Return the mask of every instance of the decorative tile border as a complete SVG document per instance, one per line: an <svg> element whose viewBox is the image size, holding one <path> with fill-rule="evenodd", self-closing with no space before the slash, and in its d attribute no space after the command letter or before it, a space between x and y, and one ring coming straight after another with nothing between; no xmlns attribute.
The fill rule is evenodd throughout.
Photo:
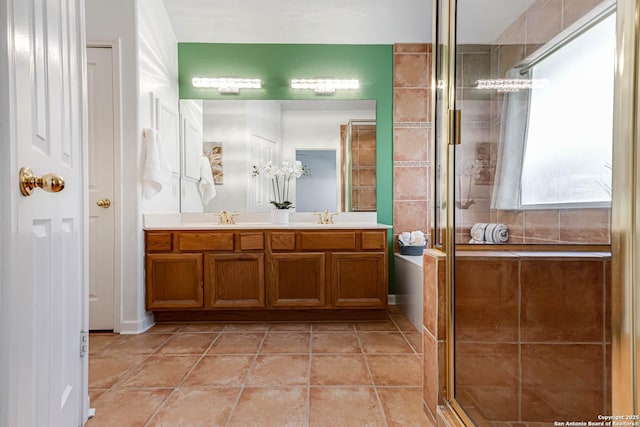
<svg viewBox="0 0 640 427"><path fill-rule="evenodd" d="M430 122L394 122L393 127L396 128L430 128L432 127L432 123Z"/></svg>
<svg viewBox="0 0 640 427"><path fill-rule="evenodd" d="M427 167L431 166L432 163L429 161L394 161L393 163L394 167Z"/></svg>

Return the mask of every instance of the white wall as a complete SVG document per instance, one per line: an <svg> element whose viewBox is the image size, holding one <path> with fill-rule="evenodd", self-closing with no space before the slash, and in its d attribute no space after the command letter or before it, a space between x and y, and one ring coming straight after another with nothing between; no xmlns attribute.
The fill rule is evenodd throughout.
<svg viewBox="0 0 640 427"><path fill-rule="evenodd" d="M119 204L114 204L117 214L119 226L116 238L118 253L116 271L120 284L120 332L139 332L149 326L152 319L144 310L144 255L142 221L142 212L179 212L179 203L171 185L157 200L143 202L141 180L144 155L142 147L142 128L152 125L150 91L157 93L167 102L175 102L177 110L177 43L161 0L85 0L87 42L117 42L119 46L119 82L121 135L117 135L116 148L116 171L117 191L120 195Z"/></svg>
<svg viewBox="0 0 640 427"><path fill-rule="evenodd" d="M296 160L309 167L312 175L299 178L296 182L296 201L295 206L297 211L304 212L321 212L325 210L332 212L337 210L338 201L337 176L339 172L337 169L335 150L298 150L296 153Z"/></svg>

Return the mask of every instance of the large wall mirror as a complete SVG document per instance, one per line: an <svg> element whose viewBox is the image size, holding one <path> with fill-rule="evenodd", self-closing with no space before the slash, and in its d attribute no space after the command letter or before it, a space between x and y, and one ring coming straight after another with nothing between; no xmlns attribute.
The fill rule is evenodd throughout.
<svg viewBox="0 0 640 427"><path fill-rule="evenodd" d="M298 212L337 211L376 211L376 101L370 100L184 100L180 101L181 127L182 179L181 212L216 212L221 210L245 212L263 212L271 209L272 189L271 180L263 176L252 177L252 166L261 160L270 161L279 166L283 160L298 160L308 167L310 174L292 181L289 197ZM201 156L206 156L210 161L215 184L215 196L204 205L199 189Z"/></svg>

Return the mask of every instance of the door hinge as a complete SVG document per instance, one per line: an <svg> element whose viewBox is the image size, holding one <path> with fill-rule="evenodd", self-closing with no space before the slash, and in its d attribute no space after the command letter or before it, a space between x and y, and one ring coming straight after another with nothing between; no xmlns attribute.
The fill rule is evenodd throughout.
<svg viewBox="0 0 640 427"><path fill-rule="evenodd" d="M81 331L80 338L80 357L84 357L86 356L88 352L89 342L89 338L88 331Z"/></svg>
<svg viewBox="0 0 640 427"><path fill-rule="evenodd" d="M449 109L449 145L460 145L461 141L461 110L457 109Z"/></svg>

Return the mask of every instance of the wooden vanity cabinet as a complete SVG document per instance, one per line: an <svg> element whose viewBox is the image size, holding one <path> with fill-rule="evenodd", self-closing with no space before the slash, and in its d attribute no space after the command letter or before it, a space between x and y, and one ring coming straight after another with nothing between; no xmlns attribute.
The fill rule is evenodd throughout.
<svg viewBox="0 0 640 427"><path fill-rule="evenodd" d="M387 303L387 231L382 229L348 230L347 229L296 229L250 230L242 229L206 230L145 231L146 255L146 308L157 312L172 311L212 312L217 311L270 311L277 312L306 310L310 312L352 309L384 309Z"/></svg>

